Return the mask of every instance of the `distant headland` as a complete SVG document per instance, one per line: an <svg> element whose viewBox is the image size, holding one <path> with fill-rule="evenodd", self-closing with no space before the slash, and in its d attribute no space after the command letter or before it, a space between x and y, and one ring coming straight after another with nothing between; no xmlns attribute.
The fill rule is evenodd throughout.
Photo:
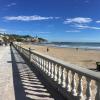
<svg viewBox="0 0 100 100"><path fill-rule="evenodd" d="M26 42L39 43L47 42L47 39L42 38L37 36L33 36L35 37L28 35L24 35L10 34L4 33L0 33L0 42L15 42L13 41L20 42Z"/></svg>

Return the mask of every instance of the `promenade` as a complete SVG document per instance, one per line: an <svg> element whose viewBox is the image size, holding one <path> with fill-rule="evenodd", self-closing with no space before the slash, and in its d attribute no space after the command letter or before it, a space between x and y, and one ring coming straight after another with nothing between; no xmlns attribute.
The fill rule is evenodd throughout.
<svg viewBox="0 0 100 100"><path fill-rule="evenodd" d="M19 54L13 47L11 49L8 45L7 47L0 47L0 100L64 100L64 98L54 89L48 84L46 80L44 80L43 76L41 76L39 72L34 68L36 67L30 67Z"/></svg>
<svg viewBox="0 0 100 100"><path fill-rule="evenodd" d="M7 47L2 47L1 45L0 50L0 100L15 100L15 97L13 83L13 76L12 72L13 74L12 68L12 64L8 62L11 62L11 54L10 49L7 45Z"/></svg>

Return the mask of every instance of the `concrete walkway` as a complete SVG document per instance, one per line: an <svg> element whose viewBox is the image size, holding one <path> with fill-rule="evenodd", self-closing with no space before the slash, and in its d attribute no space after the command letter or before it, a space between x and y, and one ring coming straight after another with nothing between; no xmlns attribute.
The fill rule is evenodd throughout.
<svg viewBox="0 0 100 100"><path fill-rule="evenodd" d="M29 67L22 57L19 54L12 46L12 48L6 47L0 47L1 48L0 51L0 100L64 100L64 98L54 89L45 81L43 77L35 68L36 67Z"/></svg>
<svg viewBox="0 0 100 100"><path fill-rule="evenodd" d="M0 100L15 100L14 90L13 83L12 67L12 64L8 62L11 61L11 54L10 49L7 45L7 47L0 46Z"/></svg>

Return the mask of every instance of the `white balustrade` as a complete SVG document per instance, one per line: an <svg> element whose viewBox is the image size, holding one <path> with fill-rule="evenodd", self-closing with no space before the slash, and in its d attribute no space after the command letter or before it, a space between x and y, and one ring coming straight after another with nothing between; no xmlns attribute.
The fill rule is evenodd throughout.
<svg viewBox="0 0 100 100"><path fill-rule="evenodd" d="M49 77L53 79L56 84L61 86L62 88L62 89L66 90L66 94L68 92L72 94L72 96L74 96L78 98L78 100L100 100L100 73L96 72L83 68L70 64L64 62L59 60L46 55L44 55L35 51L32 52L31 50L29 53L29 50L23 48L17 45L15 45L15 48L19 50L21 53L27 57L29 56L27 55L30 55L32 60L34 64L36 64L38 68L40 68L43 73L44 73Z"/></svg>

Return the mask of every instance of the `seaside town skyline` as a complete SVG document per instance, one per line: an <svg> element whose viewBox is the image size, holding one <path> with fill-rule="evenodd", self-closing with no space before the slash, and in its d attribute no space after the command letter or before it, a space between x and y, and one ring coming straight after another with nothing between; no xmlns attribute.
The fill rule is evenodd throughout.
<svg viewBox="0 0 100 100"><path fill-rule="evenodd" d="M12 0L1 0L0 3L0 32L4 33L3 32L11 34L13 33L15 34L37 36L45 38L50 41L61 41L80 42L100 42L100 10L99 12L100 6L100 0L56 0Z"/></svg>

